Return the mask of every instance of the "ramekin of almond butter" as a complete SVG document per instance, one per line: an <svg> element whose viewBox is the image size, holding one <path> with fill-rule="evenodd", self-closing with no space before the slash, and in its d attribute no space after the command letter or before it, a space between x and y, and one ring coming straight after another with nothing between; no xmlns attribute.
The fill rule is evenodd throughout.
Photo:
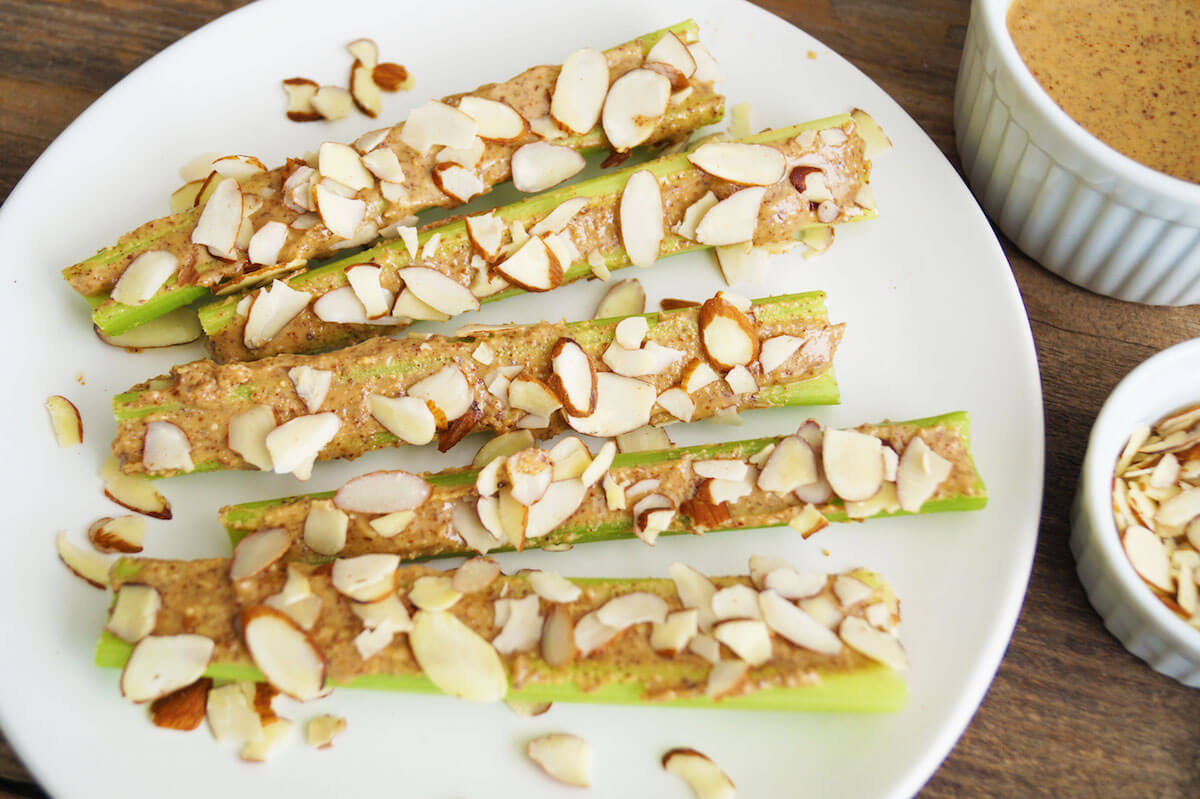
<svg viewBox="0 0 1200 799"><path fill-rule="evenodd" d="M1091 602L1108 628L1130 652L1147 662L1152 668L1189 686L1200 687L1200 339L1192 339L1156 354L1124 377L1104 404L1093 426L1072 514L1071 544L1080 578Z"/></svg>

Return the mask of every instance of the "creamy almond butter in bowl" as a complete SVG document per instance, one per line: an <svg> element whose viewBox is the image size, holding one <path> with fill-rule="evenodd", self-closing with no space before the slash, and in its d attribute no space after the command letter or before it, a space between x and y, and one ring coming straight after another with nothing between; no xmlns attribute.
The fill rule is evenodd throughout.
<svg viewBox="0 0 1200 799"><path fill-rule="evenodd" d="M974 0L956 88L955 123L958 146L968 183L990 217L1023 251L1057 274L1092 291L1126 300L1153 304L1182 305L1200 302L1200 149L1193 144L1200 133L1200 10L1187 0L1138 0L1133 5L1087 0Z"/></svg>
<svg viewBox="0 0 1200 799"><path fill-rule="evenodd" d="M1200 433L1200 339L1192 339L1156 354L1125 377L1106 401L1093 426L1072 514L1071 548L1077 562L1077 570L1091 602L1109 629L1129 651L1157 670L1189 686L1200 687L1200 568Z"/></svg>

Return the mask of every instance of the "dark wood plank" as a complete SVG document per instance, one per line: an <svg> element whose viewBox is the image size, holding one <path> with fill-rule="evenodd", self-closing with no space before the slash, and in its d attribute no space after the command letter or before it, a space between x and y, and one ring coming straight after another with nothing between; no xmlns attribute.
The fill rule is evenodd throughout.
<svg viewBox="0 0 1200 799"><path fill-rule="evenodd" d="M1075 798L1143 796L1191 799L1200 794L1200 694L1152 672L1106 633L1080 587L1068 547L1069 509L1090 426L1103 400L1124 374L1157 350L1200 334L1200 312L1195 308L1149 308L1092 295L1049 274L1004 241L1030 317L1042 372L1047 430L1045 496L1037 555L1022 616L996 680L966 733L923 791L921 797L1049 796ZM237 0L166 0L153 4L124 0L0 0L0 201L37 156L88 103L147 58L196 27L242 3ZM758 0L758 4L809 32L847 58L893 96L955 163L951 98L969 9L965 0ZM0 799L43 795L0 738Z"/></svg>

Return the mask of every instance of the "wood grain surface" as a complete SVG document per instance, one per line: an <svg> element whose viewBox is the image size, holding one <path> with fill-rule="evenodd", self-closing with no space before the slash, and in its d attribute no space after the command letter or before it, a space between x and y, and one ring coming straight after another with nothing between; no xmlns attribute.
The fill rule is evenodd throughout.
<svg viewBox="0 0 1200 799"><path fill-rule="evenodd" d="M1045 495L1036 561L1020 621L994 683L967 731L921 793L921 797L1148 797L1188 799L1200 798L1200 694L1150 670L1107 633L1082 592L1068 547L1069 509L1089 429L1103 400L1123 375L1154 352L1200 334L1200 311L1195 307L1172 309L1133 305L1087 293L1042 270L1001 237L1026 305L1036 343L1045 396L1046 446ZM57 134L90 103L140 63L195 28L242 4L233 0L0 0L0 202ZM963 0L758 0L760 5L809 32L854 63L901 104L956 165L951 100L970 5ZM46 796L0 738L0 798Z"/></svg>

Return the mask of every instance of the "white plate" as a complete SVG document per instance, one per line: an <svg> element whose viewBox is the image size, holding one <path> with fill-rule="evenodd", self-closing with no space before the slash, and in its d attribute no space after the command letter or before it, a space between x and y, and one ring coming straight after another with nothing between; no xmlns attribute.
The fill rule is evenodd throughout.
<svg viewBox="0 0 1200 799"><path fill-rule="evenodd" d="M716 0L607 0L602 14L531 0L487 4L450 0L419 4L280 0L252 5L217 21L149 61L89 109L52 145L11 195L0 219L9 282L0 300L0 335L7 344L3 440L18 457L4 463L7 550L0 560L0 603L5 615L0 676L0 724L34 775L57 797L279 795L294 797L366 796L371 789L427 797L576 795L544 777L520 754L525 740L542 731L565 730L585 736L595 747L597 795L688 797L686 786L662 771L657 758L670 746L693 746L713 756L749 796L867 797L906 796L918 790L963 731L997 667L1015 621L1032 561L1040 503L1043 445L1039 382L1028 323L1006 261L982 213L942 154L893 101L841 58L799 30L748 4ZM400 120L414 103L515 74L532 63L555 62L580 45L606 46L694 15L726 76L721 87L733 103L753 101L756 126L782 126L860 106L876 116L896 144L872 173L881 218L839 230L833 251L809 261L796 254L774 259L771 284L747 289L755 295L819 288L828 291L831 317L849 323L837 364L844 400L840 407L751 413L742 427L698 426L672 434L681 444L790 430L809 414L834 425L967 409L974 415L974 451L993 498L984 512L836 527L804 542L790 529L665 539L654 548L623 541L503 559L506 566L544 566L575 575L665 575L669 562L682 559L709 573L740 572L754 552L776 552L830 570L866 564L889 577L904 602L904 637L912 659L910 703L893 715L809 715L560 705L536 720L449 699L346 691L285 713L300 721L325 710L348 716L349 730L330 751L313 752L296 739L267 766L247 766L206 734L161 731L118 695L116 674L89 665L106 598L69 575L54 555L53 534L63 528L79 541L91 520L119 510L102 498L97 473L113 431L110 395L200 353L199 347L134 356L105 347L92 336L86 308L57 273L144 220L164 214L178 166L202 151L253 153L271 164L314 147L322 137L348 139L370 126L362 116L324 127L285 122L279 80L299 73L327 83L346 79L345 41L369 34L417 76L415 92L385 98L387 116ZM178 479L163 485L177 510L174 522L150 522L147 555L185 557L226 554L228 545L213 516L221 504L299 491L291 478L224 474ZM604 288L592 282L487 307L479 321L588 316ZM674 258L640 274L653 308L663 296L704 297L722 286L706 255ZM417 469L461 463L467 450L440 458L414 449L321 468L308 487L322 490L383 461ZM68 451L54 447L42 402L54 392L73 398L84 416L86 444Z"/></svg>

